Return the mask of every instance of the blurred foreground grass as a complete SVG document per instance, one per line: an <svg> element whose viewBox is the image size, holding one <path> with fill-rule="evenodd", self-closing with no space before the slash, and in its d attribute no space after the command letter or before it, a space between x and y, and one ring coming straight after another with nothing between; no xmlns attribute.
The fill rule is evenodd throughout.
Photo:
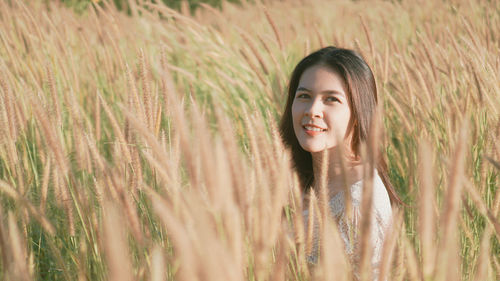
<svg viewBox="0 0 500 281"><path fill-rule="evenodd" d="M375 72L384 111L385 147L392 181L408 207L404 209L403 221L394 224L394 242L386 247L383 270L391 280L500 280L499 212L500 124L500 6L499 1L455 1L451 2L407 1L288 1L235 5L224 2L220 11L204 4L193 15L144 0L129 17L105 0L79 14L55 2L0 1L0 203L0 280L319 280L352 278L350 264L326 254L315 268L305 264L307 238L301 228L301 204L294 178L275 129L285 100L287 79L293 67L303 56L322 46L333 45L356 49L363 54ZM339 253L342 249L334 235L325 235L325 253Z"/></svg>

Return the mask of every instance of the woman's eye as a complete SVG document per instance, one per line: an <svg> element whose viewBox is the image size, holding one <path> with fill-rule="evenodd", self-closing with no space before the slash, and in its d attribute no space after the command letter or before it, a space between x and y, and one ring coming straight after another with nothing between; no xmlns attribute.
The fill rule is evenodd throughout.
<svg viewBox="0 0 500 281"><path fill-rule="evenodd" d="M340 102L338 98L330 96L331 97L327 97L325 100L328 102Z"/></svg>
<svg viewBox="0 0 500 281"><path fill-rule="evenodd" d="M307 98L310 96L308 94L304 93L297 93L296 98Z"/></svg>

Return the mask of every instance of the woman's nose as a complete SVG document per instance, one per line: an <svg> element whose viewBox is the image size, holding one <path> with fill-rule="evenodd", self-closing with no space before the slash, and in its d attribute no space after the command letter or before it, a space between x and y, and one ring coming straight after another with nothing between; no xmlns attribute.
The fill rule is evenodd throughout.
<svg viewBox="0 0 500 281"><path fill-rule="evenodd" d="M310 118L322 118L322 110L320 101L317 100L313 100L310 104L310 105L305 111L305 115L309 117Z"/></svg>

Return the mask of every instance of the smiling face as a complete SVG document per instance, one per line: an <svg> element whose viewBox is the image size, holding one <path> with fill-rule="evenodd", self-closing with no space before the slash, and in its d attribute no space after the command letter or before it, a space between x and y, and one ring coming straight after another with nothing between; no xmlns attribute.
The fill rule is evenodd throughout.
<svg viewBox="0 0 500 281"><path fill-rule="evenodd" d="M339 144L338 139L344 140L345 139L351 113L347 98L347 92L342 77L328 67L321 65L315 65L305 70L301 76L299 82L292 105L293 128L298 141L301 147L305 150L312 153L321 151L325 149L336 148Z"/></svg>

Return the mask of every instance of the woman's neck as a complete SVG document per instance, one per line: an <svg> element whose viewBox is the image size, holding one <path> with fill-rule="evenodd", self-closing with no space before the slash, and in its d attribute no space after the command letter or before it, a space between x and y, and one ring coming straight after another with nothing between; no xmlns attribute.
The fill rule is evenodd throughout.
<svg viewBox="0 0 500 281"><path fill-rule="evenodd" d="M347 157L342 157L343 154L337 146L326 151L311 153L312 157L313 171L315 181L313 185L319 189L320 180L325 156L326 156L327 166L326 177L327 175L327 186L329 195L332 196L345 188L350 186L363 178L363 167L358 159L351 159Z"/></svg>

